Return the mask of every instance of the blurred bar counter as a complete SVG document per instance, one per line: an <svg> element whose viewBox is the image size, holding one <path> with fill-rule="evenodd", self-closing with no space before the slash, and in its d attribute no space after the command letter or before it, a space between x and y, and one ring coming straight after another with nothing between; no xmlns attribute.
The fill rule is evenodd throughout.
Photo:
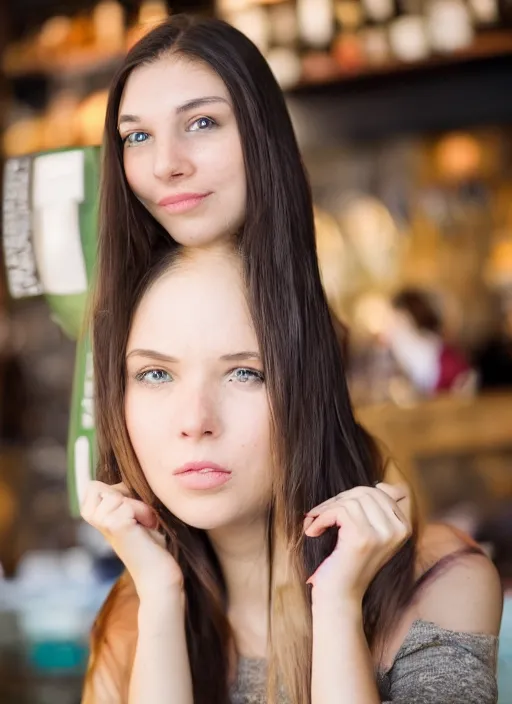
<svg viewBox="0 0 512 704"><path fill-rule="evenodd" d="M404 470L413 469L421 458L450 454L474 454L508 448L512 451L512 392L501 392L467 398L450 395L442 395L403 407L392 403L379 404L362 407L357 410L358 417L365 427L385 443ZM512 495L512 466L509 487Z"/></svg>
<svg viewBox="0 0 512 704"><path fill-rule="evenodd" d="M429 519L448 521L463 529L488 546L505 584L512 585L512 392L501 392L465 398L450 395L440 396L405 407L388 403L358 408L357 415L363 425L384 443L401 471L412 478L417 490L420 503Z"/></svg>

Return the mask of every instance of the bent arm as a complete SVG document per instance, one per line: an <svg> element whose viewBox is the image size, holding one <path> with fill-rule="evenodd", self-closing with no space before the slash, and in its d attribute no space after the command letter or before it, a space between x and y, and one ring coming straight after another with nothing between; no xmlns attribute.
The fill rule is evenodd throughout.
<svg viewBox="0 0 512 704"><path fill-rule="evenodd" d="M134 704L151 702L179 704L193 704L192 690L185 634L183 599L181 594L164 600L160 596L150 599L139 599L132 578L125 572L113 588L98 616L92 632L91 645L91 654L82 697L82 704Z"/></svg>
<svg viewBox="0 0 512 704"><path fill-rule="evenodd" d="M347 700L354 704L380 704L380 698L377 687L371 655L363 629L362 607L357 604L339 604L334 608L330 605L322 603L315 605L313 602L313 648L312 671L312 704L338 704Z"/></svg>
<svg viewBox="0 0 512 704"><path fill-rule="evenodd" d="M186 640L184 599L181 594L177 593L159 599L148 601L141 600L138 616L138 635L133 668L130 683L128 704L146 704L150 702L181 704L193 704L193 691Z"/></svg>

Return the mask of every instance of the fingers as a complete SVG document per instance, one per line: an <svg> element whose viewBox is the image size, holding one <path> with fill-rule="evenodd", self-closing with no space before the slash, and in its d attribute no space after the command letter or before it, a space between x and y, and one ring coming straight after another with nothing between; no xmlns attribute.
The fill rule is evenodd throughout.
<svg viewBox="0 0 512 704"><path fill-rule="evenodd" d="M396 502L400 501L406 498L409 498L409 491L406 485L400 484L390 484L383 482L381 482L376 485L377 489L382 492L390 498Z"/></svg>
<svg viewBox="0 0 512 704"><path fill-rule="evenodd" d="M314 515L314 513L330 506L341 499L357 498L368 493L368 491L372 492L376 489L393 501L397 502L409 496L408 488L404 485L399 484L395 485L380 482L375 487L359 486L349 490L342 492L322 503L318 505L308 512L308 515Z"/></svg>
<svg viewBox="0 0 512 704"><path fill-rule="evenodd" d="M134 513L135 520L148 529L153 530L157 528L158 524L158 519L153 509L142 501L133 498L130 491L122 481L121 483L111 486L112 489L126 497L126 501L131 505Z"/></svg>
<svg viewBox="0 0 512 704"><path fill-rule="evenodd" d="M84 499L80 507L80 512L83 519L89 522L89 520L94 514L102 499L101 491L103 487L107 487L103 483L96 481L91 481L88 485L86 490Z"/></svg>
<svg viewBox="0 0 512 704"><path fill-rule="evenodd" d="M377 533L385 538L391 534L395 529L395 521L396 517L392 510L388 506L384 505L380 502L378 497L375 496L375 491L361 497L358 501L353 503L358 503L362 510L367 524L370 527Z"/></svg>
<svg viewBox="0 0 512 704"><path fill-rule="evenodd" d="M122 494L116 492L112 492L99 492L100 500L94 513L94 520L97 525L102 525L107 516L108 516L120 506L122 505L125 500Z"/></svg>
<svg viewBox="0 0 512 704"><path fill-rule="evenodd" d="M315 519L311 518L311 522L305 530L307 537L318 537L328 528L335 526L341 529L340 538L344 529L350 525L357 526L359 533L374 533L378 536L386 537L395 530L393 522L385 509L370 495L365 495L357 499L349 499L342 502L332 504L331 508L325 508Z"/></svg>
<svg viewBox="0 0 512 704"><path fill-rule="evenodd" d="M382 483L377 485L375 493L371 495L378 499L382 506L386 505L391 513L400 521L407 525L410 525L411 519L408 500L409 498L409 492L407 488L401 485L395 487Z"/></svg>
<svg viewBox="0 0 512 704"><path fill-rule="evenodd" d="M120 482L120 483L113 485L103 485L107 487L108 487L109 490L112 490L122 494L124 496L128 498L130 498L132 495L130 491L124 482Z"/></svg>
<svg viewBox="0 0 512 704"><path fill-rule="evenodd" d="M111 525L113 513L118 514L121 525L125 519L128 524L136 522L151 530L157 529L158 519L152 508L139 500L131 498L130 492L124 483L109 485L93 480L89 485L81 509L81 515L85 520L101 530L106 529L107 523Z"/></svg>
<svg viewBox="0 0 512 704"><path fill-rule="evenodd" d="M389 502L389 505L400 510L397 505L400 500L409 499L409 491L407 487L403 485L392 485L384 483L380 483L375 487L359 486L341 493L318 505L309 511L307 516L317 516L324 510L330 508L341 500L356 499L366 495L371 494Z"/></svg>
<svg viewBox="0 0 512 704"><path fill-rule="evenodd" d="M389 538L392 532L401 535L408 535L410 531L410 516L405 514L396 501L408 498L408 491L406 487L389 485L381 483L376 487L357 487L342 493L319 505L309 512L304 521L304 533L310 537L316 537L322 534L329 527L336 526L341 527L344 520L350 519L361 529L372 529L383 538Z"/></svg>
<svg viewBox="0 0 512 704"><path fill-rule="evenodd" d="M134 515L136 521L145 527L151 530L157 529L158 525L158 519L153 509L142 502L134 499L123 499L132 508Z"/></svg>
<svg viewBox="0 0 512 704"><path fill-rule="evenodd" d="M110 496L105 498L100 506L104 512L100 519L97 515L96 519L98 527L104 532L111 534L112 536L119 535L124 531L132 527L137 524L132 507L121 497L121 501L115 504L113 498Z"/></svg>

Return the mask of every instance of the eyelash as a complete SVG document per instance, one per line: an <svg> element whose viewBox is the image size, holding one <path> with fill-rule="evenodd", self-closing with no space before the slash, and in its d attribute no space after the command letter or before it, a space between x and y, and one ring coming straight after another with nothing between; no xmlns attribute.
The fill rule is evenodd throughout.
<svg viewBox="0 0 512 704"><path fill-rule="evenodd" d="M197 130L198 131L208 131L217 126L218 126L218 123L212 118L207 116L203 116L194 120L188 128L188 131L192 131L191 128L194 125L202 121L206 121L211 124L209 124L206 128Z"/></svg>
<svg viewBox="0 0 512 704"><path fill-rule="evenodd" d="M194 120L191 124L187 129L187 131L197 132L204 131L209 131L218 126L218 123L212 118L204 116ZM130 133L122 138L122 144L128 146L135 146L138 144L144 143L147 140L145 139L141 141L136 140L131 142L130 139L137 135L144 135L149 138L149 133L142 131L136 131L131 133ZM210 124L202 129L194 130L190 128L202 121L206 121Z"/></svg>
<svg viewBox="0 0 512 704"><path fill-rule="evenodd" d="M264 376L262 372L256 369L248 368L242 367L244 368L239 368L233 369L230 373L230 375L238 371L243 372L248 372L251 376L253 381L257 383L264 383ZM242 383L247 383L246 381Z"/></svg>
<svg viewBox="0 0 512 704"><path fill-rule="evenodd" d="M148 369L140 372L135 375L135 379L141 383L150 386L159 386L163 383L169 383L172 381L172 377L169 373L161 369L154 368L152 369ZM241 367L243 368L238 367L227 373L231 376L236 372L245 372L250 374L250 381L260 384L264 384L264 376L262 372L256 369ZM151 374L161 374L168 375L169 379L165 382L158 380L155 382L148 381L147 376ZM249 383L246 381L242 382L243 383Z"/></svg>
<svg viewBox="0 0 512 704"><path fill-rule="evenodd" d="M135 375L135 379L140 382L146 385L151 386L156 386L161 384L158 382L151 382L146 379L147 375L159 373L168 375L170 378L169 382L172 378L170 374L164 370L160 369L150 369L139 372Z"/></svg>

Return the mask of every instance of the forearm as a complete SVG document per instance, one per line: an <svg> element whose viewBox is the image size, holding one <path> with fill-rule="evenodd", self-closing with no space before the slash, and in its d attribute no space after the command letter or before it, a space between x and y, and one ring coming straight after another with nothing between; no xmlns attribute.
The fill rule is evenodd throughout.
<svg viewBox="0 0 512 704"><path fill-rule="evenodd" d="M313 650L312 673L312 704L339 704L348 700L352 704L380 704L380 699L376 683L372 659L363 629L362 608L356 604L330 603L319 598L316 602L313 595Z"/></svg>
<svg viewBox="0 0 512 704"><path fill-rule="evenodd" d="M164 600L141 601L138 617L138 638L130 685L129 704L147 704L147 702L158 702L158 704L193 704L193 693L186 639L184 607L182 597L178 597Z"/></svg>

